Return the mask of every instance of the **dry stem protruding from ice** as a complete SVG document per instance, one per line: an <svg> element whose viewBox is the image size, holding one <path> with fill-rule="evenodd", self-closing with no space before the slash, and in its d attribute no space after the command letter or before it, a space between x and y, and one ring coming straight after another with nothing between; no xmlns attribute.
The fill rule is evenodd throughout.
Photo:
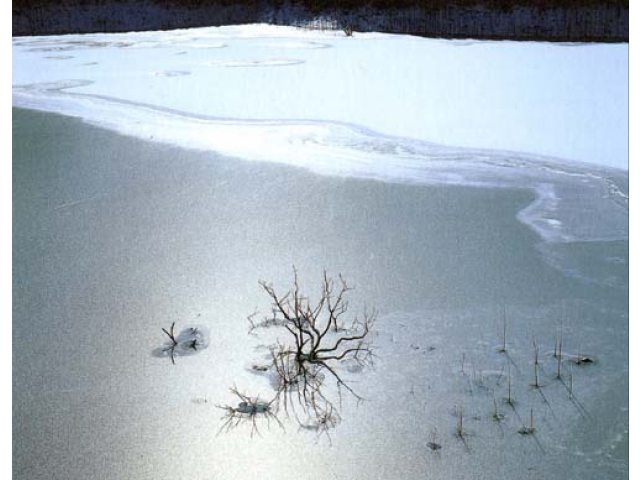
<svg viewBox="0 0 640 480"><path fill-rule="evenodd" d="M276 397L268 401L263 400L258 397L251 397L245 394L240 393L238 389L235 387L230 390L240 401L236 406L231 406L227 405L218 407L225 411L223 418L224 422L218 433L228 431L238 426L243 423L247 423L251 425L251 437L255 433L259 434L257 423L258 419L265 419L268 426L273 419L280 427L284 429L284 427L276 415L276 411L273 407Z"/></svg>

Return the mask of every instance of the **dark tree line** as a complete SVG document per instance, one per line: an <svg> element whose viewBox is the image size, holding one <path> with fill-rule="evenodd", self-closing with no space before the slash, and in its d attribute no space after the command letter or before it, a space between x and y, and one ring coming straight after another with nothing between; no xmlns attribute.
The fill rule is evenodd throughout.
<svg viewBox="0 0 640 480"><path fill-rule="evenodd" d="M497 38L572 41L628 41L628 0L330 0L326 1L310 0L14 0L13 5L13 35L19 35L156 30L262 22L283 25L305 26L317 21L329 22L347 31L377 31L439 37L484 38Z"/></svg>
<svg viewBox="0 0 640 480"><path fill-rule="evenodd" d="M326 1L308 0L299 0L291 3L298 4L313 10L354 9L365 7L388 9L415 7L427 10L454 7L500 9L510 9L516 7L533 7L542 9L555 8L589 8L605 6L629 8L629 0L330 0ZM139 3L148 3L169 8L223 6L241 5L248 6L266 6L279 7L285 4L284 0L148 0ZM12 3L13 9L18 11L38 7L78 7L94 5L106 5L131 4L132 0L14 0Z"/></svg>

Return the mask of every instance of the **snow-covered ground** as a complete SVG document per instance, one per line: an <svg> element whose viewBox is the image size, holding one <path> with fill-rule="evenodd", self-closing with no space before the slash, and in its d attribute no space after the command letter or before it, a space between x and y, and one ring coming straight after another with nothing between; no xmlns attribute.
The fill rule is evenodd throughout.
<svg viewBox="0 0 640 480"><path fill-rule="evenodd" d="M628 168L628 44L568 44L443 40L371 33L347 38L340 32L321 32L263 25L242 26L139 33L13 38L13 104L17 106L60 112L126 134L247 159L288 163L321 173L424 183L448 183L532 188L539 200L518 216L547 240L559 241L625 238L627 234L626 173L609 167ZM575 211L584 209L586 203L591 214L587 225Z"/></svg>

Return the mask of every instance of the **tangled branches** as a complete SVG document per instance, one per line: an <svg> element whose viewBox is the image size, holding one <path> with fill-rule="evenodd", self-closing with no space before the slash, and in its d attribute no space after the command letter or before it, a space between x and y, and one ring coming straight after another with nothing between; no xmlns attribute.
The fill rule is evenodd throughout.
<svg viewBox="0 0 640 480"><path fill-rule="evenodd" d="M284 343L278 343L271 351L271 368L278 378L277 394L282 397L285 409L298 403L313 421L312 425L299 420L300 425L306 428L316 428L320 433L336 426L340 420L339 409L327 396L327 379L332 379L337 387L337 395L342 404L341 390L345 389L360 402L361 398L340 374L340 366L345 362L355 363L361 367L372 364L373 352L369 337L377 312L365 310L362 317L355 316L347 320L348 303L345 296L352 290L340 274L337 282L324 273L321 293L317 301L312 301L301 292L297 271L294 267L294 284L292 289L282 294L277 293L271 284L261 280L260 285L272 302L271 316L265 317L259 322L254 321L255 313L248 317L251 334L261 328L277 327L286 331Z"/></svg>

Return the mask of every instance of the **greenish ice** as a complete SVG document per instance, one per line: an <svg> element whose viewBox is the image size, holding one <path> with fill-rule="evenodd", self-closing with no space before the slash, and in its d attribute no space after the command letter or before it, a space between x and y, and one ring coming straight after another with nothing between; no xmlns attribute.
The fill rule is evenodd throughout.
<svg viewBox="0 0 640 480"><path fill-rule="evenodd" d="M535 199L527 189L415 185L317 175L291 166L253 162L129 138L56 114L13 109L13 471L15 479L318 479L595 479L628 477L629 300L628 241L545 243L516 216ZM362 402L343 390L338 424L327 430L313 429L291 411L257 419L257 432L243 422L230 429L224 428L225 405L236 404L231 388L262 399L274 395L273 381L255 365L267 360L274 331L249 331L248 315L270 313L270 302L258 282L264 280L283 292L292 287L294 265L303 291L312 298L319 292L324 271L335 278L341 273L351 286L349 314L374 306L379 314L371 333L375 355L373 367L343 369L345 380L363 398ZM163 333L174 322L179 330L195 324L208 333L207 348L171 359L161 351L168 337ZM554 352L560 335L563 344L559 365Z"/></svg>

